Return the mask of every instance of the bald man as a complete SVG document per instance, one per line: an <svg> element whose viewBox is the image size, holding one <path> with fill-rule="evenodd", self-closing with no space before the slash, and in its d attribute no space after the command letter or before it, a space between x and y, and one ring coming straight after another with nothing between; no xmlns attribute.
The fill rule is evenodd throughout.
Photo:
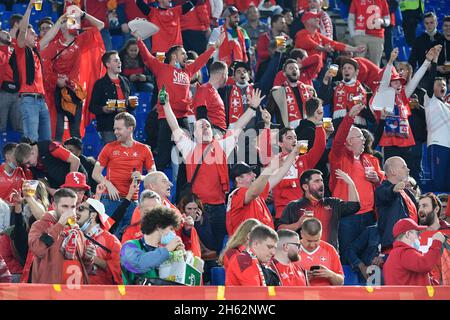
<svg viewBox="0 0 450 320"><path fill-rule="evenodd" d="M409 175L409 169L405 161L400 157L392 157L385 160L384 169L387 179L375 190L375 199L378 216L378 228L381 239L382 252L388 254L392 246L394 239L392 232L394 226L397 221L404 218L412 218L417 224L418 220L418 214L417 212L418 204L412 192L407 188Z"/></svg>

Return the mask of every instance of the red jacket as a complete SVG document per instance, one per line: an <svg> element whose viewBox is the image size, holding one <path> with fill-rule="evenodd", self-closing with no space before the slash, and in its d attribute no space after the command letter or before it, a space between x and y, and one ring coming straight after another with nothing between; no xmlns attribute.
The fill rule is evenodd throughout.
<svg viewBox="0 0 450 320"><path fill-rule="evenodd" d="M414 248L402 242L398 241L394 242L393 248L383 268L385 285L406 285L425 286L431 284L430 277L430 273L435 265L439 262L442 243L438 240L434 240L429 250L426 254L423 254Z"/></svg>
<svg viewBox="0 0 450 320"><path fill-rule="evenodd" d="M203 4L199 4L194 7L194 9L185 14L181 16L181 30L183 31L187 30L206 31L210 26L210 8L209 1L207 1Z"/></svg>
<svg viewBox="0 0 450 320"><path fill-rule="evenodd" d="M23 267L20 263L20 259L11 239L7 234L2 234L0 237L0 256L4 256L3 257L8 267L9 271L13 274L22 274Z"/></svg>

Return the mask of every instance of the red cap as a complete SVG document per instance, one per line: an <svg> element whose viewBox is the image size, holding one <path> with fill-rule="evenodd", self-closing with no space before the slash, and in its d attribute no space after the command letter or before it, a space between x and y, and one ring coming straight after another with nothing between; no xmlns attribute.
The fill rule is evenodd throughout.
<svg viewBox="0 0 450 320"><path fill-rule="evenodd" d="M319 18L319 14L314 12L308 11L307 11L302 15L301 20L301 22L304 23L308 20L311 19L315 18Z"/></svg>
<svg viewBox="0 0 450 320"><path fill-rule="evenodd" d="M394 225L393 230L393 234L394 238L395 238L404 233L411 230L422 231L428 228L426 227L428 226L419 226L413 219L409 218L405 218L400 220Z"/></svg>
<svg viewBox="0 0 450 320"><path fill-rule="evenodd" d="M78 172L71 172L66 175L65 179L65 183L60 187L65 188L81 188L86 190L90 190L90 186L86 184L86 178L85 174Z"/></svg>

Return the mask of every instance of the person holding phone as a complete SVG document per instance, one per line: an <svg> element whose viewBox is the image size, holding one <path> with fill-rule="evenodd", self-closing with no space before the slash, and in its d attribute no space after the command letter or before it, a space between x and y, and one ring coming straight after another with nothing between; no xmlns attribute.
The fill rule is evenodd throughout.
<svg viewBox="0 0 450 320"><path fill-rule="evenodd" d="M330 286L343 285L344 281L344 275L339 256L335 248L327 242L320 240L322 235L322 223L316 218L312 217L307 219L303 222L301 230L300 251L300 260L299 264L307 271L307 277L311 286Z"/></svg>

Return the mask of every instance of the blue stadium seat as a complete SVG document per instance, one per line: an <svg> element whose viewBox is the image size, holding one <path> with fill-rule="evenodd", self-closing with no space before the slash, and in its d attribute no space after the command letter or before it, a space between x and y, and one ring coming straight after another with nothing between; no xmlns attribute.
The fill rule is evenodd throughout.
<svg viewBox="0 0 450 320"><path fill-rule="evenodd" d="M2 22L2 25L4 20L9 20L12 14L13 14L12 11L2 11L0 14L0 18ZM4 28L3 26L2 28Z"/></svg>
<svg viewBox="0 0 450 320"><path fill-rule="evenodd" d="M211 269L211 280L210 284L218 286L219 285L225 285L225 269L222 267L214 267L212 268Z"/></svg>
<svg viewBox="0 0 450 320"><path fill-rule="evenodd" d="M27 4L23 4L17 3L13 5L12 9L13 13L18 13L23 15L25 12L27 8Z"/></svg>
<svg viewBox="0 0 450 320"><path fill-rule="evenodd" d="M4 4L0 4L0 14L5 11L6 11L6 6Z"/></svg>
<svg viewBox="0 0 450 320"><path fill-rule="evenodd" d="M112 37L111 35L112 46L114 50L120 51L124 44L124 37L121 35L113 35Z"/></svg>
<svg viewBox="0 0 450 320"><path fill-rule="evenodd" d="M362 285L364 284L361 284L359 279L358 274L353 271L350 265L343 265L344 277L345 275L344 281L344 285L353 286L357 286Z"/></svg>

